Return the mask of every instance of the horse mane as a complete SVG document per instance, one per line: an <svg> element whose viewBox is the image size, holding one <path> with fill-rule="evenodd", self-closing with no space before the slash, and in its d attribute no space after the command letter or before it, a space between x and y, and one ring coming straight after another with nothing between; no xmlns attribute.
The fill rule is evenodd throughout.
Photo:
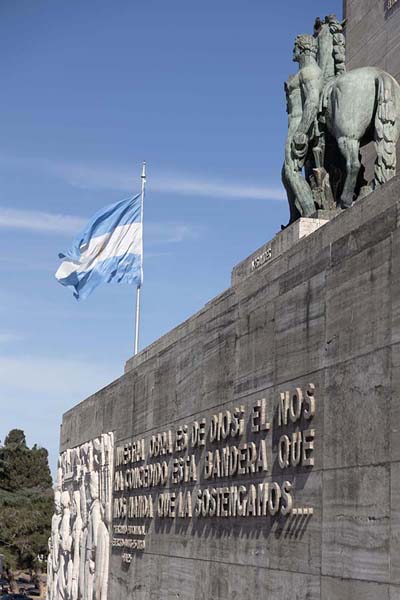
<svg viewBox="0 0 400 600"><path fill-rule="evenodd" d="M330 30L333 37L333 54L335 69L335 74L336 76L340 75L346 71L346 67L345 63L346 59L346 48L343 23L339 22L335 16L335 20L330 23Z"/></svg>
<svg viewBox="0 0 400 600"><path fill-rule="evenodd" d="M346 68L345 66L346 52L344 32L344 22L339 21L335 15L327 15L323 21L318 17L315 22L314 29L314 35L317 39L319 52L318 53L318 62L323 72L324 79L327 80L340 75L345 72Z"/></svg>

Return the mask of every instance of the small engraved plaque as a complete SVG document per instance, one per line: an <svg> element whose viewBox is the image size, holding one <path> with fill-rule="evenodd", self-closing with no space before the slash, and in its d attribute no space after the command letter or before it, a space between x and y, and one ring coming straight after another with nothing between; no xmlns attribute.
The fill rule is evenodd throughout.
<svg viewBox="0 0 400 600"><path fill-rule="evenodd" d="M264 252L253 259L251 263L251 272L252 272L263 265L270 259L272 258L272 250L269 246Z"/></svg>

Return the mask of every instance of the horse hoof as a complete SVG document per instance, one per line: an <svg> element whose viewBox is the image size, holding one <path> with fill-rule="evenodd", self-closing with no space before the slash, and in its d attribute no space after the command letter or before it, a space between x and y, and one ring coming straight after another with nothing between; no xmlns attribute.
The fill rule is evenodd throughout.
<svg viewBox="0 0 400 600"><path fill-rule="evenodd" d="M361 199L372 193L373 189L371 185L366 185L362 187L358 196L358 199Z"/></svg>
<svg viewBox="0 0 400 600"><path fill-rule="evenodd" d="M351 208L351 207L353 203L352 200L350 203L342 200L340 204L340 208L345 209Z"/></svg>

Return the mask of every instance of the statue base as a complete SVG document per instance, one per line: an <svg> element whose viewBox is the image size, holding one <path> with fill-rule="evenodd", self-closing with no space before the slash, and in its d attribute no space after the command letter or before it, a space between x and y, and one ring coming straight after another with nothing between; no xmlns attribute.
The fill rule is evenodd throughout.
<svg viewBox="0 0 400 600"><path fill-rule="evenodd" d="M233 284L194 315L128 361L124 376L65 413L61 430L61 452L68 472L74 469L88 499L98 478L100 489L111 490L102 508L91 502L109 525L111 554L99 554L102 541L96 548L95 574L86 586L95 587L98 573L109 572L108 599L157 600L176 598L187 600L267 597L271 600L354 600L399 598L400 548L400 202L400 176L331 219L300 219L234 269ZM114 459L105 457L98 440L110 431L114 433ZM92 531L96 520L94 507L82 512L83 531ZM76 531L70 512L67 495L63 502L63 522ZM89 572L87 553L82 552L84 573ZM73 484L74 500L80 498L78 483Z"/></svg>
<svg viewBox="0 0 400 600"><path fill-rule="evenodd" d="M300 240L308 236L335 217L341 210L337 211L319 210L311 217L302 217L286 227L281 231L275 235L273 239L264 244L251 255L243 261L233 268L231 279L232 285L236 285L237 283L253 274L254 271L262 269L270 262L290 249Z"/></svg>
<svg viewBox="0 0 400 600"><path fill-rule="evenodd" d="M315 219L320 219L328 221L334 218L343 212L343 209L339 208L329 210L323 209L319 209L314 213L310 216L310 218Z"/></svg>

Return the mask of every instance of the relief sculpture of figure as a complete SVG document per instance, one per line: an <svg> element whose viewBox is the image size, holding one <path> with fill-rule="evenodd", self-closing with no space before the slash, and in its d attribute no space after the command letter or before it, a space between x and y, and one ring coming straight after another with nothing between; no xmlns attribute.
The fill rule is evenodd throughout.
<svg viewBox="0 0 400 600"><path fill-rule="evenodd" d="M87 444L86 444L80 448L81 459L82 461L82 466L77 483L79 487L80 499L80 505L82 520L82 527L80 547L79 581L78 589L79 589L80 598L84 599L85 579L85 564L86 550L87 536L88 514L86 486L87 466L86 459L87 453L86 455Z"/></svg>
<svg viewBox="0 0 400 600"><path fill-rule="evenodd" d="M80 596L79 591L79 578L81 559L83 522L81 514L80 501L81 503L81 495L79 490L75 490L73 496L75 516L72 533L73 543L73 554L72 577L71 596L71 600L78 600Z"/></svg>
<svg viewBox="0 0 400 600"><path fill-rule="evenodd" d="M114 439L112 433L107 433L78 447L68 450L60 455L55 496L55 511L52 521L51 537L49 543L47 600L107 600L111 518Z"/></svg>
<svg viewBox="0 0 400 600"><path fill-rule="evenodd" d="M98 472L94 471L90 474L90 492L91 502L88 517L88 530L86 552L85 586L87 587L87 600L106 600L107 594L108 572L109 533L104 522L104 512L99 497L99 476Z"/></svg>
<svg viewBox="0 0 400 600"><path fill-rule="evenodd" d="M72 542L71 520L70 501L70 495L68 491L63 491L61 495L61 502L63 511L60 528L60 546L61 550L60 555L59 580L59 594L60 600L69 600L71 594L72 580L72 562L71 558Z"/></svg>
<svg viewBox="0 0 400 600"><path fill-rule="evenodd" d="M54 598L53 589L53 584L54 578L53 567L51 558L52 554L52 543L51 536L48 540L48 548L47 571L47 597L51 599Z"/></svg>
<svg viewBox="0 0 400 600"><path fill-rule="evenodd" d="M52 518L51 527L51 536L49 540L48 573L51 573L51 582L47 587L47 594L48 600L56 600L58 591L59 566L60 562L60 527L62 515L61 502L61 492L56 488L54 495L55 512Z"/></svg>

